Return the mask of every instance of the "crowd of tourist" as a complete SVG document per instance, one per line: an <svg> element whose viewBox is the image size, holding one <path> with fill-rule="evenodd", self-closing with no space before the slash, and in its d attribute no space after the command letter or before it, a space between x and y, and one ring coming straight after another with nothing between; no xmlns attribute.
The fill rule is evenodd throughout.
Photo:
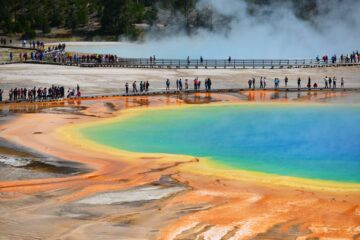
<svg viewBox="0 0 360 240"><path fill-rule="evenodd" d="M40 88L42 87L37 88L35 87L27 89L28 88L13 88L9 90L9 101L27 100L30 101L40 100L57 99L64 98L64 87L62 86L52 86L49 88Z"/></svg>
<svg viewBox="0 0 360 240"><path fill-rule="evenodd" d="M64 54L60 57L62 62L83 63L119 63L121 59L117 55L107 54L81 54L75 53L73 54L69 53L62 53ZM321 59L325 63L360 63L360 55L358 51L354 51L349 54L341 54L340 58L337 58L337 55L334 54L329 60L329 55L324 55L322 58L316 57L317 62L320 63ZM158 63L157 59L155 55L148 57L148 60L143 60L142 64L146 64L154 65ZM205 60L201 55L199 59L195 61L201 65L204 64ZM188 66L195 60L193 60L188 56L186 60ZM233 60L230 55L226 61L230 64ZM141 61L139 59L137 60L134 61ZM137 64L141 64L140 62Z"/></svg>
<svg viewBox="0 0 360 240"><path fill-rule="evenodd" d="M49 52L57 50L61 51L65 51L66 45L65 43L60 43L56 45L54 45L48 46L46 49L45 43L44 41L36 40L25 40L25 39L20 41L20 47L25 48L35 49L44 51ZM0 40L0 45L4 45L16 47L13 43L12 39L4 38L6 37L1 37Z"/></svg>
<svg viewBox="0 0 360 240"><path fill-rule="evenodd" d="M48 52L53 51L65 51L66 47L66 44L64 43L59 43L58 45L48 46L47 50Z"/></svg>
<svg viewBox="0 0 360 240"><path fill-rule="evenodd" d="M353 53L345 55L342 54L340 57L340 62L343 63L359 63L360 61L360 55L358 51L354 51Z"/></svg>
<svg viewBox="0 0 360 240"><path fill-rule="evenodd" d="M42 61L45 57L45 56L44 52L37 50L36 51L28 52L20 52L18 53L18 57L19 61L25 61L29 60L38 61ZM15 60L15 56L13 52L9 52L8 55L8 61L11 62Z"/></svg>
<svg viewBox="0 0 360 240"><path fill-rule="evenodd" d="M338 81L336 77L329 77L327 75L324 79L324 85L323 85L325 89L335 89L338 87L337 82ZM312 81L311 77L308 77L307 82L306 88L310 90L311 89L317 89L319 86L317 82L318 81ZM340 87L343 88L344 88L345 82L343 77L341 77L340 82ZM301 78L298 78L297 82L299 90L301 87Z"/></svg>
<svg viewBox="0 0 360 240"><path fill-rule="evenodd" d="M107 63L114 64L119 63L122 61L132 63L130 62L135 61L135 63L140 65L143 64L156 65L154 64L160 63L157 59L155 55L151 56L147 59L127 59L121 58L116 55L110 54L85 54L77 53L63 52L59 52L53 55L53 60L54 62L65 63L100 63L98 64ZM201 56L198 63L202 64L204 63L205 59ZM191 62L191 61L189 57L187 59L188 66ZM232 60L233 59L229 56L228 60L229 64ZM56 50L58 49L49 48L49 52L51 50Z"/></svg>
<svg viewBox="0 0 360 240"><path fill-rule="evenodd" d="M75 64L84 63L113 63L117 63L119 62L119 58L115 55L107 54L82 54L74 53L74 54L66 52L61 52L57 51L59 52L53 52L52 56L52 60L53 62L64 63L77 63Z"/></svg>
<svg viewBox="0 0 360 240"><path fill-rule="evenodd" d="M2 37L1 39L0 37L0 45L7 45L7 44L11 45L12 43L12 39L7 40L7 39Z"/></svg>
<svg viewBox="0 0 360 240"><path fill-rule="evenodd" d="M259 85L260 89L266 88L267 82L266 77L260 77ZM248 83L249 89L255 89L256 81L256 79L254 78L250 79L249 78Z"/></svg>
<svg viewBox="0 0 360 240"><path fill-rule="evenodd" d="M62 86L56 86L54 85L49 88L34 87L32 88L12 88L8 91L9 101L25 101L46 100L61 99L66 98L81 97L80 87L78 84L76 88L69 88L65 96L65 88ZM189 89L189 80L176 79L176 91L187 91L191 90L196 91L201 91L201 81L197 76L193 81L193 89ZM149 81L140 81L139 85L135 80L132 84L132 93L144 93L149 92L150 85ZM326 76L323 80L323 89L335 89L339 86L337 77L330 77ZM305 88L306 89L317 89L320 87L317 81L313 81L309 76ZM204 80L204 91L211 91L212 87L212 81L209 77ZM262 76L259 78L259 89L266 89L267 85L267 78ZM257 82L255 78L248 79L248 85L249 89L253 90L257 89ZM279 89L281 81L279 77L274 77L274 89ZM302 84L302 80L299 76L296 81L298 90L303 89ZM288 87L289 79L286 75L283 82L283 86L286 90ZM165 83L166 87L166 91L170 90L171 86L170 79L166 79ZM339 81L341 89L345 87L345 81L342 76ZM4 90L0 88L0 102L3 101ZM125 84L125 90L126 94L129 94L129 85L127 81ZM183 81L184 83L184 89L183 86Z"/></svg>
<svg viewBox="0 0 360 240"><path fill-rule="evenodd" d="M201 91L202 82L197 76L193 81L193 88L190 89L189 84L189 79L176 79L175 86L177 91L187 91L191 90L196 91ZM248 88L252 90L259 89L266 89L268 85L268 81L266 77L261 76L258 83L255 77L248 80ZM132 84L132 93L137 93L148 92L150 87L149 81L142 81L138 84L135 80ZM326 76L324 79L323 89L335 89L339 87L338 80L335 76L331 77ZM276 76L273 80L273 89L279 89L281 86L284 89L288 89L289 79L286 75L283 81L283 85L282 85L282 80ZM311 79L309 76L306 83L305 88L310 90L313 89L317 89L320 87L318 82ZM212 81L209 77L204 80L204 86L203 90L207 91L211 91ZM304 88L302 85L302 80L299 76L296 81L297 85L295 85L299 90ZM171 83L170 79L166 79L165 83L165 87L166 91L171 90ZM342 76L340 79L340 88L344 88L345 84L345 80ZM130 91L128 81L125 84L125 91L127 95Z"/></svg>
<svg viewBox="0 0 360 240"><path fill-rule="evenodd" d="M36 40L26 40L24 39L20 41L20 47L24 48L39 49L45 49L45 43L42 41ZM14 46L13 43L12 39L10 38L1 37L0 40L0 45Z"/></svg>
<svg viewBox="0 0 360 240"><path fill-rule="evenodd" d="M77 97L81 97L81 94L79 84L76 88L69 88L65 96L65 90L64 86L57 86L53 85L48 88L36 87L30 88L18 87L9 89L8 94L9 98L7 99L10 101L26 101L47 100L51 100L64 99L66 95L67 98ZM0 103L3 99L4 90L0 88Z"/></svg>
<svg viewBox="0 0 360 240"><path fill-rule="evenodd" d="M50 57L54 62L59 62L59 56L66 53L64 53L66 47L65 43L59 43L58 45L50 46L46 49L45 50L45 46L44 42L36 41L29 41L30 47L33 51L21 51L15 54L11 51L8 54L8 61L10 62L17 61L21 61L21 62L30 60L35 61L42 61L46 59L46 57ZM6 45L6 39L0 39L0 41L5 43ZM26 46L26 40L22 40L22 44L25 44L24 47Z"/></svg>
<svg viewBox="0 0 360 240"><path fill-rule="evenodd" d="M132 92L134 93L138 93L138 92L142 93L143 92L147 92L149 91L149 87L150 87L149 81L143 81L145 82L141 81L139 84L139 89L138 91L137 83L135 80L132 84ZM125 89L127 95L129 92L129 85L127 81L125 84Z"/></svg>
<svg viewBox="0 0 360 240"><path fill-rule="evenodd" d="M132 84L132 93L139 93L148 92L149 90L150 85L149 81L142 81L138 84L135 80ZM179 91L186 91L190 90L189 87L189 80L187 79L183 80L180 78L181 79L176 79L175 84L176 82L176 90ZM202 90L201 89L201 81L197 76L193 81L193 90L198 91ZM211 91L212 81L209 77L204 80L205 91ZM166 79L165 83L166 87L166 91L170 91L171 85L170 79ZM125 85L125 93L129 95L130 89L130 87L128 82L126 82Z"/></svg>
<svg viewBox="0 0 360 240"><path fill-rule="evenodd" d="M326 76L324 79L324 83L323 87L326 89L335 89L338 87L337 82L338 81L336 77L330 77ZM315 89L319 88L319 83L318 85L317 81L312 81L311 77L308 77L306 87L308 89ZM267 78L261 76L259 80L259 88L261 89L265 89L267 85ZM248 80L248 85L249 89L256 89L256 78L252 78ZM274 79L274 89L276 89L280 88L280 84L281 82L280 78L276 77ZM302 88L302 80L299 76L299 78L297 78L297 88L300 89ZM289 79L286 75L283 82L284 84L284 88L288 88ZM344 89L345 82L343 77L341 77L340 80L340 87Z"/></svg>
<svg viewBox="0 0 360 240"><path fill-rule="evenodd" d="M22 47L25 48L26 48L26 47L28 43L29 48L36 49L36 48L39 49L44 49L45 47L45 43L42 41L36 40L38 41L32 40L22 40L21 43Z"/></svg>
<svg viewBox="0 0 360 240"><path fill-rule="evenodd" d="M180 91L184 91L182 90L188 91L189 89L189 80L187 79L184 80L184 89L183 86L183 81L180 77L180 79L176 79L176 90ZM193 90L197 91L200 90L201 90L201 81L197 76L193 81ZM211 89L212 82L210 78L206 78L204 81L205 90L208 91L212 90ZM167 78L165 83L167 92L169 89L170 91L170 80L168 79Z"/></svg>
<svg viewBox="0 0 360 240"><path fill-rule="evenodd" d="M333 54L330 59L328 55L324 55L322 56L322 60L324 63L328 63L331 62L332 64L337 63L360 63L360 55L358 51L356 50L351 53L347 54L341 54L339 59L336 54ZM320 59L318 55L316 58L316 60L319 64L320 63Z"/></svg>

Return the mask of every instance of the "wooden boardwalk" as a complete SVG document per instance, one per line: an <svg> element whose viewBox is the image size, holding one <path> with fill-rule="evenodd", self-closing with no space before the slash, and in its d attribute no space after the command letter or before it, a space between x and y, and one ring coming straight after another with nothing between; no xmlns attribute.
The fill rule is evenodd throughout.
<svg viewBox="0 0 360 240"><path fill-rule="evenodd" d="M257 61L249 60L237 60L233 63L229 63L225 61L217 60L208 61L207 63L198 65L196 62L188 64L181 63L171 60L157 61L157 63L147 64L149 63L139 61L121 60L115 63L75 62L65 61L67 62L54 62L49 60L45 61L35 61L29 60L22 63L37 64L43 64L56 65L71 66L89 68L131 68L154 69L281 69L304 68L312 68L335 67L353 67L360 66L360 62L354 63L341 63L339 62L335 63L315 62L311 60L255 60Z"/></svg>
<svg viewBox="0 0 360 240"><path fill-rule="evenodd" d="M121 93L107 94L105 95L101 94L97 94L84 96L81 98L96 98L119 97L128 97L143 96L166 95L191 94L200 93L224 93L247 92L257 92L261 91L274 92L293 92L291 93L298 92L360 92L360 88L337 88L333 89L325 88L316 88L318 89L310 88L312 89L304 88L276 88L278 89L272 88L261 89L257 88L255 89L241 88L230 88L226 89L212 89L211 91L201 90L185 90L181 91L177 90L158 90L154 91L133 93L134 92L129 91L129 94Z"/></svg>
<svg viewBox="0 0 360 240"><path fill-rule="evenodd" d="M343 67L360 66L360 62L341 62L339 61L335 62L312 59L296 59L292 60L288 59L250 59L246 60L236 59L187 59L160 59L152 60L144 58L120 58L113 62L100 62L96 60L72 61L67 60L59 62L54 62L52 59L53 54L59 52L73 56L76 54L69 52L63 52L59 50L54 50L50 52L44 51L44 53L47 57L42 61L35 61L31 60L23 61L22 63L40 64L59 65L72 66L88 68L133 68L156 69L281 69L304 68L336 67ZM12 48L32 51L37 50L42 50L36 48L20 47L5 45L0 45L0 48ZM19 63L18 61L12 62L5 61L3 64L15 63Z"/></svg>
<svg viewBox="0 0 360 240"><path fill-rule="evenodd" d="M342 63L338 62L334 63L312 60L242 60L233 60L229 62L228 60L205 60L201 62L197 60L192 60L188 63L187 60L182 60L160 59L154 62L150 62L145 59L121 59L116 63L80 63L80 67L105 67L112 68L110 67L131 68L145 68L168 69L279 69L302 68L329 67L352 66L359 66L360 63Z"/></svg>
<svg viewBox="0 0 360 240"><path fill-rule="evenodd" d="M91 100L111 98L118 97L138 97L161 96L176 96L186 94L199 94L225 93L223 94L229 93L260 92L265 91L271 93L328 93L353 92L360 92L360 88L344 88L328 89L322 88L314 89L300 88L302 89L294 88L277 88L279 89L272 88L260 89L234 88L229 89L214 89L210 91L202 90L195 91L195 90L180 91L176 90L158 90L146 92L142 92L125 94L123 88L117 93L115 92L111 94L97 94L85 95L81 97L77 97L60 99L44 99L32 101L23 100L11 101L6 101L0 102L0 104L21 103L44 102L59 102L69 100Z"/></svg>

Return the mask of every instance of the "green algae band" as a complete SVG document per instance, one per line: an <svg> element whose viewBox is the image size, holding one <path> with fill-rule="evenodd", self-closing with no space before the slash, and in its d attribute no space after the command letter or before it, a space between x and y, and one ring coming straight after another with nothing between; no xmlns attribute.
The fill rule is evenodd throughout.
<svg viewBox="0 0 360 240"><path fill-rule="evenodd" d="M360 182L360 108L355 106L301 105L279 105L275 104L253 105L229 105L219 106L183 107L175 109L145 110L135 117L121 120L112 123L83 129L82 133L88 138L101 144L133 152L185 154L200 157L206 157L228 167L281 175L315 179L332 180L346 182Z"/></svg>

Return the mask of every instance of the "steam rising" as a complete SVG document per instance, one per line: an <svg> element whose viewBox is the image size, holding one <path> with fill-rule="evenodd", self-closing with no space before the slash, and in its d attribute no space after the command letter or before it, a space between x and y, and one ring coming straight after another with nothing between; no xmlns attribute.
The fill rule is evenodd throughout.
<svg viewBox="0 0 360 240"><path fill-rule="evenodd" d="M216 27L213 31L202 29L198 30L189 36L182 27L184 19L177 17L172 21L180 23L165 30L165 37L158 31L149 31L146 35L144 41L140 43L123 43L115 49L110 46L111 49L102 48L103 53L116 52L119 56L132 57L146 57L154 55L158 58L185 58L189 56L197 59L201 56L207 59L214 58L226 58L230 56L241 59L288 58L314 58L318 55L346 54L358 49L360 36L360 0L317 0L318 12L308 20L303 20L297 17L294 12L294 6L273 1L270 6L257 6L254 10L256 14L249 15L249 5L243 0L201 0L197 6L200 12L209 9L218 14L211 20L214 22ZM216 16L224 16L230 21L222 23Z"/></svg>

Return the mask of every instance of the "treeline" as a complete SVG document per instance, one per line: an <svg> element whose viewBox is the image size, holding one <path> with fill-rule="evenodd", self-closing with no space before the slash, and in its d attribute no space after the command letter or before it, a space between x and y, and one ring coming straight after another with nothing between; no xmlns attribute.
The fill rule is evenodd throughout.
<svg viewBox="0 0 360 240"><path fill-rule="evenodd" d="M5 34L14 33L22 33L26 37L31 38L36 35L36 30L45 33L50 33L52 27L62 27L70 29L75 29L81 26L86 26L89 21L89 16L96 15L101 8L100 1L74 0L0 0L0 25L1 29Z"/></svg>
<svg viewBox="0 0 360 240"><path fill-rule="evenodd" d="M216 10L205 8L200 10L196 8L197 4L200 0L0 0L0 29L3 33L8 34L18 33L27 38L34 38L38 32L45 34L50 33L53 28L63 28L71 30L75 33L82 33L86 35L108 35L117 36L122 35L133 38L137 38L142 31L136 24L145 24L149 27L159 24L165 25L178 24L190 31L193 29L204 28L212 30L216 24L223 26L231 20L231 16L220 15ZM246 0L249 4L249 13L256 14L256 10L258 6L273 4L275 2L291 2L295 5L294 10L297 16L304 19L309 19L311 15L316 14L317 0Z"/></svg>
<svg viewBox="0 0 360 240"><path fill-rule="evenodd" d="M141 23L145 23L151 26L158 21L158 8L163 8L173 12L179 12L185 15L190 8L194 8L196 0L9 0L0 0L0 28L4 34L21 33L25 37L31 38L35 37L36 32L40 31L45 34L50 32L52 28L66 28L74 31L83 29L85 32L94 31L98 34L111 35L122 35L135 36L138 34L134 24Z"/></svg>

